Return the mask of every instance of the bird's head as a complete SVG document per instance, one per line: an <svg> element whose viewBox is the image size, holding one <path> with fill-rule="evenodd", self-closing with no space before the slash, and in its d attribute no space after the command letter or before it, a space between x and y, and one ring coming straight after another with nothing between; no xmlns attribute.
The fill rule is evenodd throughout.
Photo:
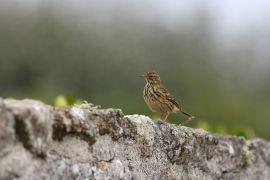
<svg viewBox="0 0 270 180"><path fill-rule="evenodd" d="M160 77L157 72L153 71L149 72L148 72L144 75L142 76L145 78L146 82L150 83L151 84L159 84L161 81Z"/></svg>

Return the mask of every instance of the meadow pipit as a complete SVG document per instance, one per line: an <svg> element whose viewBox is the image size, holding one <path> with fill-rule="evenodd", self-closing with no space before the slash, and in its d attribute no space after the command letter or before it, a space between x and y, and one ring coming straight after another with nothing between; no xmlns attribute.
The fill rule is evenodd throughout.
<svg viewBox="0 0 270 180"><path fill-rule="evenodd" d="M161 114L161 120L162 118L165 122L168 117L170 113L181 113L188 117L188 121L194 118L193 116L188 113L183 111L183 110L171 95L167 89L162 85L160 77L157 72L148 72L144 75L143 75L146 81L146 85L145 85L143 93L144 99L149 108L154 112Z"/></svg>

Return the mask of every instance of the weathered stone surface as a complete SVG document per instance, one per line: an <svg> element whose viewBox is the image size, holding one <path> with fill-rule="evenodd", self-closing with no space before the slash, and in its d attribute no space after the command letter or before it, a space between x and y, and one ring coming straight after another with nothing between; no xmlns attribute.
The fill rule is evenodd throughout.
<svg viewBox="0 0 270 180"><path fill-rule="evenodd" d="M111 109L99 109L86 104L69 108L54 108L35 100L6 100L0 99L0 179L201 179L270 179L270 143L260 139L246 140L239 137L216 135L200 129L194 129L182 126L177 126L166 123L158 123L145 116L139 115L124 116L121 110Z"/></svg>

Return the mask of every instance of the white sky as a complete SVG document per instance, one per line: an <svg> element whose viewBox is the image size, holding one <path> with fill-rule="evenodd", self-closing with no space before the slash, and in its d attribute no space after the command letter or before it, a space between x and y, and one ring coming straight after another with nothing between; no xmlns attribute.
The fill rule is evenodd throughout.
<svg viewBox="0 0 270 180"><path fill-rule="evenodd" d="M66 7L70 5L73 8L77 8L81 11L87 11L90 6L102 9L107 9L119 7L127 8L130 7L138 10L138 15L143 15L147 18L156 16L167 23L172 23L180 17L184 19L188 19L188 17L194 15L194 11L199 7L203 7L210 10L210 13L215 21L217 26L224 32L242 31L248 28L254 29L258 28L262 29L267 28L270 18L270 0L196 0L131 0L127 1L117 0L64 0L66 1L58 0L52 0L52 2L56 3L62 7ZM14 6L19 6L34 8L41 3L45 2L42 0L23 0L25 1L17 0L13 1L7 0L0 0L0 5L12 4Z"/></svg>
<svg viewBox="0 0 270 180"><path fill-rule="evenodd" d="M52 2L59 6L59 11L62 9L72 13L74 10L84 15L91 12L94 8L98 14L109 14L113 11L120 11L120 14L124 16L126 12L131 11L139 18L144 18L151 21L155 20L164 22L166 25L170 26L175 24L175 22L188 21L192 20L191 16L198 16L197 10L201 8L209 13L211 19L214 23L214 33L225 35L228 34L236 34L248 32L255 34L259 34L270 31L270 27L269 23L270 17L270 0L191 0L114 0L64 0L66 1L58 0L16 0L12 1L8 0L0 0L0 12L2 7L9 6L19 6L27 9L25 11L35 10L38 4Z"/></svg>

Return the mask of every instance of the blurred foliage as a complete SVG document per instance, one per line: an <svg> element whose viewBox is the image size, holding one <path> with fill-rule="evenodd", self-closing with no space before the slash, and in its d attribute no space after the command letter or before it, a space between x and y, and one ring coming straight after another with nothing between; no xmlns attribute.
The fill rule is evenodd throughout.
<svg viewBox="0 0 270 180"><path fill-rule="evenodd" d="M242 125L236 125L236 126L231 128L227 127L224 123L222 123L212 126L208 123L205 121L198 121L196 125L197 128L201 128L207 131L211 131L211 132L223 134L228 135L232 135L244 137L248 139L256 137L254 131L250 128L246 126Z"/></svg>
<svg viewBox="0 0 270 180"><path fill-rule="evenodd" d="M138 76L150 70L155 70L159 72L165 85L184 108L188 112L197 117L188 126L199 127L215 132L230 133L247 137L254 137L252 127L258 136L270 139L269 128L270 123L269 119L270 115L269 111L270 71L264 71L254 68L252 63L258 56L256 36L248 34L236 44L220 45L221 38L216 36L214 26L207 10L198 8L195 15L187 21L177 21L171 28L156 19L150 20L143 16L138 16L138 11L132 7L112 10L108 13L100 12L94 6L88 7L87 11L80 12L66 6L61 7L54 4L44 2L33 10L26 10L17 6L0 7L0 55L0 96L18 98L34 98L58 106L65 106L73 104L76 100L75 95L95 104L99 104L104 108L113 107L123 109L125 114L152 114L145 104L142 97L142 91L145 84L144 79ZM172 113L169 118L170 122L176 124L184 121L184 117ZM55 99L58 94L74 94L65 96L60 95ZM250 43L246 42L247 36Z"/></svg>
<svg viewBox="0 0 270 180"><path fill-rule="evenodd" d="M59 107L67 107L75 104L79 105L83 103L84 102L80 99L74 98L76 97L72 94L68 94L70 95L59 95L55 98L54 105L54 106Z"/></svg>
<svg viewBox="0 0 270 180"><path fill-rule="evenodd" d="M58 95L55 100L54 105L54 106L59 107L68 107L70 105L68 101L65 97L66 96L60 95Z"/></svg>

